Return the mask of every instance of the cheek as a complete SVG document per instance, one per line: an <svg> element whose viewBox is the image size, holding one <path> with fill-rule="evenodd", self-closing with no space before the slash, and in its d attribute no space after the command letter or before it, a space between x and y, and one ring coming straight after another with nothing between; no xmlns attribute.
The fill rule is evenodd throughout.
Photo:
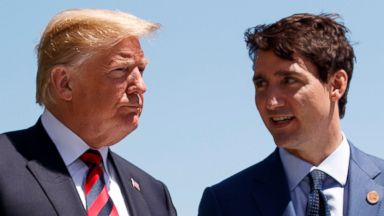
<svg viewBox="0 0 384 216"><path fill-rule="evenodd" d="M313 118L317 118L314 116L321 116L328 112L330 106L329 102L328 97L325 93L324 90L319 90L321 91L315 90L317 91L311 91L301 95L297 95L296 100L298 103L299 108L302 107L308 107L305 109L309 115L310 112L312 116L313 114Z"/></svg>
<svg viewBox="0 0 384 216"><path fill-rule="evenodd" d="M319 101L318 100L319 94L318 90L319 89L312 85L306 85L301 88L292 95L292 99L301 106L304 107L308 106L312 106L313 102Z"/></svg>
<svg viewBox="0 0 384 216"><path fill-rule="evenodd" d="M108 107L114 106L117 103L119 103L123 95L123 90L109 86L110 87L105 87L96 89L92 92L89 92L88 96L84 96L86 97L82 99L85 100L89 100L93 101L93 102L96 107L100 107L100 109L104 109Z"/></svg>
<svg viewBox="0 0 384 216"><path fill-rule="evenodd" d="M120 85L116 86L116 87L111 95L111 98L113 94L113 98L114 98L120 102L124 102L128 101L127 95L126 91L127 87L126 85Z"/></svg>
<svg viewBox="0 0 384 216"><path fill-rule="evenodd" d="M260 113L260 115L263 111L264 106L265 108L265 103L264 105L265 100L263 99L262 95L259 95L255 96L255 103L256 107Z"/></svg>
<svg viewBox="0 0 384 216"><path fill-rule="evenodd" d="M258 106L264 103L266 98L266 92L262 91L258 91L260 92L255 93L255 97L254 97L256 105Z"/></svg>

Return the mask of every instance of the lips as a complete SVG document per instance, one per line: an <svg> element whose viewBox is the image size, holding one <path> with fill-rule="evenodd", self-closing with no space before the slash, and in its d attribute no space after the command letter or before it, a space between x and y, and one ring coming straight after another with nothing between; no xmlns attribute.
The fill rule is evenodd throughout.
<svg viewBox="0 0 384 216"><path fill-rule="evenodd" d="M134 93L132 94L128 94L127 96L128 102L127 104L134 106L142 106L143 102L143 97L142 99L141 95Z"/></svg>
<svg viewBox="0 0 384 216"><path fill-rule="evenodd" d="M134 104L127 104L120 106L120 108L119 108L121 112L126 114L135 115L141 116L142 110L143 110L143 106Z"/></svg>
<svg viewBox="0 0 384 216"><path fill-rule="evenodd" d="M142 109L143 105L143 98L138 94L131 94L127 95L127 97L128 100L122 105L125 107L127 107L137 109Z"/></svg>
<svg viewBox="0 0 384 216"><path fill-rule="evenodd" d="M144 107L142 105L138 104L125 104L120 107L123 107L131 109L141 109Z"/></svg>
<svg viewBox="0 0 384 216"><path fill-rule="evenodd" d="M274 126L282 127L287 125L296 118L292 115L285 115L283 116L276 116L270 117L270 120Z"/></svg>
<svg viewBox="0 0 384 216"><path fill-rule="evenodd" d="M277 123L282 122L286 122L294 118L293 116L280 116L278 117L272 117L271 119L272 121Z"/></svg>

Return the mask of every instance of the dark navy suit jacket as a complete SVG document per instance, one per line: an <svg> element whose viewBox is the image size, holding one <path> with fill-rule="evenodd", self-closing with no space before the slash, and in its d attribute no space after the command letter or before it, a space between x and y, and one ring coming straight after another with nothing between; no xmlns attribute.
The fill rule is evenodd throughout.
<svg viewBox="0 0 384 216"><path fill-rule="evenodd" d="M264 160L257 164L250 167L215 185L205 189L200 203L198 215L203 216L292 216L296 215L291 199L285 172L277 148L273 153ZM345 215L352 216L375 216L384 215L384 173L384 161L375 157L366 154L350 144L351 153L346 190L348 195ZM375 204L370 204L367 200L367 193L371 191L376 191L380 196L380 200Z"/></svg>
<svg viewBox="0 0 384 216"><path fill-rule="evenodd" d="M55 146L47 134L39 120L35 126L24 130L6 133L0 135L0 215L5 216L10 215L15 216L52 215L75 216L87 215L70 175L60 155ZM165 185L111 151L108 156L114 166L118 177L120 188L131 216L165 216L176 215L176 212L167 189ZM131 184L131 177L140 184L140 191Z"/></svg>

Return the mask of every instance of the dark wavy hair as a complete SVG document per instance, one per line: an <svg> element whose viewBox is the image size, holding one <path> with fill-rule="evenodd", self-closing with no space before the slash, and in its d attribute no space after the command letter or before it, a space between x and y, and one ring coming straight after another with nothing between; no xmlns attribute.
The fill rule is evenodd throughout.
<svg viewBox="0 0 384 216"><path fill-rule="evenodd" d="M340 16L337 14L324 14L316 15L305 13L300 13L284 18L275 23L268 25L259 25L255 27L247 29L244 35L250 58L254 61L258 50L268 51L272 51L278 56L284 59L293 60L294 55L300 55L310 60L318 69L319 77L322 82L326 82L337 70L344 69L348 75L347 89L342 97L338 102L340 119L344 117L347 100L347 94L352 76L355 57L353 49L346 35L349 31L343 24L336 21Z"/></svg>

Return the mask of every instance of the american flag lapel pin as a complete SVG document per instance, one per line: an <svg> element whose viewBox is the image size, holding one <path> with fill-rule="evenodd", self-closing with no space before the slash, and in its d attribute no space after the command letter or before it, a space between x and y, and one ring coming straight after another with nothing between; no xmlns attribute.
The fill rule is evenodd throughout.
<svg viewBox="0 0 384 216"><path fill-rule="evenodd" d="M139 191L140 191L140 186L138 182L137 182L132 178L131 177L131 181L133 188Z"/></svg>

